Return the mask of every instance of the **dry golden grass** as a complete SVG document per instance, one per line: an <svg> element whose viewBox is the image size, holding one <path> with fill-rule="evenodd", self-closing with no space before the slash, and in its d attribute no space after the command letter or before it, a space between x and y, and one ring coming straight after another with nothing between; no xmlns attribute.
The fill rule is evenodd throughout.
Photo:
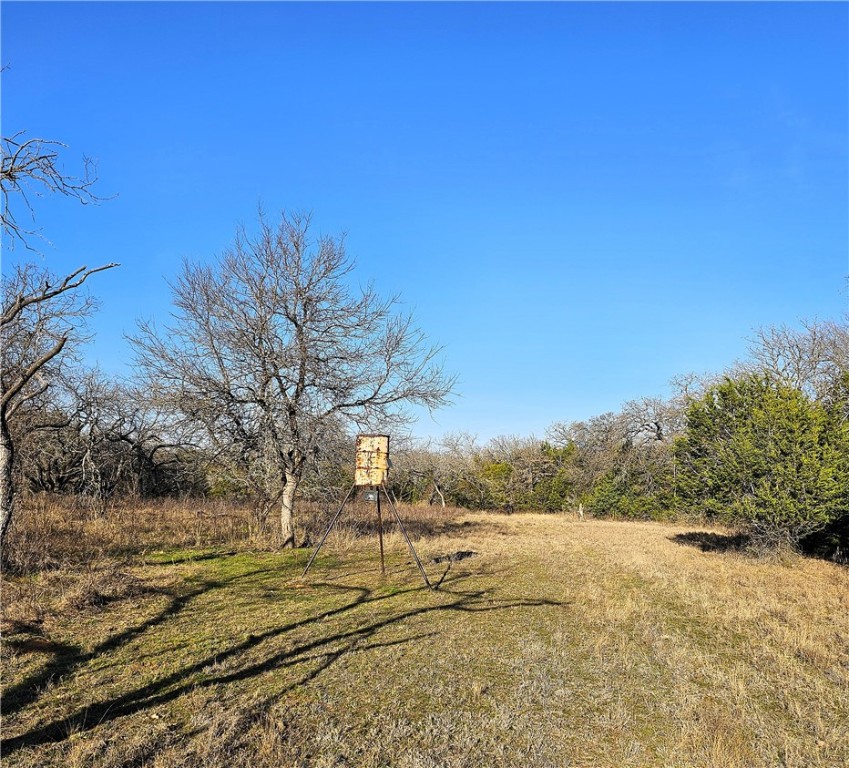
<svg viewBox="0 0 849 768"><path fill-rule="evenodd" d="M104 557L126 559L147 551L174 548L222 546L243 550L275 550L278 543L277 520L274 514L259 523L248 505L223 501L191 500L180 502L168 499L116 502L102 514L95 513L88 504L71 499L41 495L24 499L22 510L13 519L6 556L13 573L29 573L89 562ZM362 536L377 532L373 506L359 502L347 504L338 524L332 532L333 540L341 546L345 540L356 541ZM445 529L445 523L462 512L455 508L404 506L411 535L431 535ZM316 542L339 507L335 504L301 503L298 536L300 541ZM384 521L391 530L390 511L384 503Z"/></svg>
<svg viewBox="0 0 849 768"><path fill-rule="evenodd" d="M69 568L9 578L3 588L7 625L13 633L4 641L4 765L25 766L385 766L849 766L849 570L816 560L756 561L721 547L723 536L667 525L573 520L561 516L464 514L405 509L420 554L439 591L426 591L398 532L387 533L387 577L380 576L368 512L354 512L349 525L336 531L305 580L299 578L309 552L277 553L237 547L154 551L146 546L117 561L113 554ZM433 556L469 549L479 554L458 562L433 564Z"/></svg>

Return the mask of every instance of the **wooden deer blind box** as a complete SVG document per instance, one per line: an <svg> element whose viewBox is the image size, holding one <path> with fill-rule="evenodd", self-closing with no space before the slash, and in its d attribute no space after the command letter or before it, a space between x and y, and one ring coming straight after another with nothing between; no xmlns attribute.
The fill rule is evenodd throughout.
<svg viewBox="0 0 849 768"><path fill-rule="evenodd" d="M341 515L346 504L357 488L363 488L365 500L376 504L381 567L381 573L385 575L385 568L382 515L381 510L381 494L385 498L389 505L417 566L427 587L433 589L394 503L386 488L386 483L390 466L389 457L389 436L378 434L361 434L356 439L356 454L354 483L344 498L339 508L331 520L302 574L302 579L313 563L325 541Z"/></svg>

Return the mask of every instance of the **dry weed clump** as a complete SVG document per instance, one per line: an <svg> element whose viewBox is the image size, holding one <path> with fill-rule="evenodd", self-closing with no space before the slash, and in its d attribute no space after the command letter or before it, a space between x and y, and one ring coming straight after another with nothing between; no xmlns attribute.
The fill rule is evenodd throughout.
<svg viewBox="0 0 849 768"><path fill-rule="evenodd" d="M2 585L3 602L0 617L0 630L7 640L14 635L24 633L39 636L51 630L57 618L69 618L79 614L96 613L112 603L137 598L157 590L150 583L146 583L114 561L102 557L88 562L78 568L66 568L54 570L26 578L5 578Z"/></svg>
<svg viewBox="0 0 849 768"><path fill-rule="evenodd" d="M137 577L118 568L114 562L106 561L98 565L89 564L78 574L78 578L64 591L58 605L58 610L63 614L101 608L114 601L133 598L146 593L148 589Z"/></svg>

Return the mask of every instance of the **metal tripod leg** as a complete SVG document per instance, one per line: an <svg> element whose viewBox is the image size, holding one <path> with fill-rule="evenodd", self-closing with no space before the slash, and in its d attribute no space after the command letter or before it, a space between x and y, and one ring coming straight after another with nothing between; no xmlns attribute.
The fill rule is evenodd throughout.
<svg viewBox="0 0 849 768"><path fill-rule="evenodd" d="M432 590L434 589L430 582L406 530L394 503L388 493L384 485L379 486L383 491L385 496L389 502L395 518L404 537L411 553L420 572L427 587Z"/></svg>
<svg viewBox="0 0 849 768"><path fill-rule="evenodd" d="M386 573L385 568L384 541L383 536L383 525L381 511L380 494L378 489L376 496L376 502L378 526L379 545L380 553L381 573L384 577Z"/></svg>
<svg viewBox="0 0 849 768"><path fill-rule="evenodd" d="M305 576L319 552L330 532L336 523L342 512L345 505L356 487L356 485L351 487L331 521L312 555L303 572L301 578Z"/></svg>

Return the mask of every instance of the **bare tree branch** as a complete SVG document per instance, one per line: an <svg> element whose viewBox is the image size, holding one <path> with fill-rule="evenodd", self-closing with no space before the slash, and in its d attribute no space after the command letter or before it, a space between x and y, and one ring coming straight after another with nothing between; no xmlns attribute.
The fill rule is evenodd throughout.
<svg viewBox="0 0 849 768"><path fill-rule="evenodd" d="M3 137L0 141L0 189L2 193L2 229L8 236L11 248L18 241L30 250L36 250L29 241L40 234L35 227L35 216L31 195L40 196L46 193L58 194L76 199L83 204L97 203L103 199L93 192L93 187L97 181L95 162L88 157L83 158L84 170L82 178L64 173L59 164L61 150L67 147L63 142L40 138L25 138L25 132L21 131L10 137ZM32 227L22 224L13 208L12 200L16 197L20 198L24 209L33 223Z"/></svg>

